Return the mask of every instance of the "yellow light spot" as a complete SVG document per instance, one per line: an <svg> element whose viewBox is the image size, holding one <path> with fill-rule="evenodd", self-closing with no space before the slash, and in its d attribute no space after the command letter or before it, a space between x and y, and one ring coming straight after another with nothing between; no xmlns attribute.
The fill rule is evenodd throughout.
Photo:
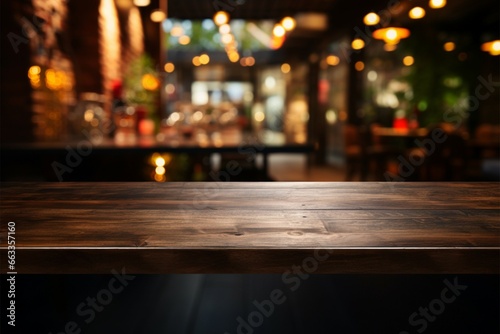
<svg viewBox="0 0 500 334"><path fill-rule="evenodd" d="M326 58L326 60L327 64L331 66L335 66L339 64L340 62L340 58L334 55L331 55Z"/></svg>
<svg viewBox="0 0 500 334"><path fill-rule="evenodd" d="M201 56L200 54L199 60L202 65L205 65L209 63L210 61L210 57L206 54L202 54Z"/></svg>
<svg viewBox="0 0 500 334"><path fill-rule="evenodd" d="M41 71L41 68L38 66L31 66L29 70L28 71L28 77L31 79L36 77L40 75Z"/></svg>
<svg viewBox="0 0 500 334"><path fill-rule="evenodd" d="M165 72L170 73L172 73L175 69L175 65L173 63L169 62L165 64L164 67Z"/></svg>
<svg viewBox="0 0 500 334"><path fill-rule="evenodd" d="M285 35L286 31L284 27L280 24L276 24L273 29L273 35L277 37L283 37Z"/></svg>
<svg viewBox="0 0 500 334"><path fill-rule="evenodd" d="M238 62L240 58L239 54L236 52L230 52L228 55L229 60L234 63Z"/></svg>
<svg viewBox="0 0 500 334"><path fill-rule="evenodd" d="M176 25L171 29L170 34L175 37L179 37L183 35L184 34L184 30L181 25Z"/></svg>
<svg viewBox="0 0 500 334"><path fill-rule="evenodd" d="M490 51L490 54L495 55L499 55L500 53L500 40L497 40L492 43Z"/></svg>
<svg viewBox="0 0 500 334"><path fill-rule="evenodd" d="M430 0L429 3L429 7L436 9L444 7L446 4L446 0Z"/></svg>
<svg viewBox="0 0 500 334"><path fill-rule="evenodd" d="M365 44L365 43L362 39L358 38L352 41L351 45L354 50L359 50L364 48Z"/></svg>
<svg viewBox="0 0 500 334"><path fill-rule="evenodd" d="M363 71L364 67L365 69L365 64L361 61L359 61L355 63L355 69L358 71Z"/></svg>
<svg viewBox="0 0 500 334"><path fill-rule="evenodd" d="M166 162L164 158L160 156L158 157L157 157L155 161L155 165L158 167L164 167ZM157 173L160 174L162 173Z"/></svg>
<svg viewBox="0 0 500 334"><path fill-rule="evenodd" d="M200 58L199 56L195 56L195 58L194 56L192 62L194 66L199 66L201 65Z"/></svg>
<svg viewBox="0 0 500 334"><path fill-rule="evenodd" d="M91 122L94 117L94 113L93 111L89 109L90 110L86 110L84 114L84 120L87 122Z"/></svg>
<svg viewBox="0 0 500 334"><path fill-rule="evenodd" d="M425 10L421 7L415 7L411 9L409 13L409 17L413 19L420 19L424 17L426 13L425 14Z"/></svg>
<svg viewBox="0 0 500 334"><path fill-rule="evenodd" d="M286 74L290 72L291 71L291 67L288 63L284 63L281 65L281 69L282 73Z"/></svg>
<svg viewBox="0 0 500 334"><path fill-rule="evenodd" d="M448 52L454 51L456 46L454 42L446 42L443 46L444 50Z"/></svg>
<svg viewBox="0 0 500 334"><path fill-rule="evenodd" d="M183 45L187 45L191 42L191 38L188 36L186 35L184 35L178 38L180 39L178 40L179 44Z"/></svg>
<svg viewBox="0 0 500 334"><path fill-rule="evenodd" d="M227 12L223 11L219 11L215 14L213 19L216 25L220 26L227 23L229 20L229 16Z"/></svg>
<svg viewBox="0 0 500 334"><path fill-rule="evenodd" d="M142 80L141 78L141 83L144 89L151 91L157 90L159 86L159 83L157 79L154 75L148 73L148 74L143 75Z"/></svg>
<svg viewBox="0 0 500 334"><path fill-rule="evenodd" d="M403 58L403 64L406 66L410 66L414 64L414 58L411 56L407 56Z"/></svg>
<svg viewBox="0 0 500 334"><path fill-rule="evenodd" d="M364 23L369 26L371 25L375 25L379 23L380 19L380 18L376 13L372 12L365 15L364 19Z"/></svg>
<svg viewBox="0 0 500 334"><path fill-rule="evenodd" d="M264 112L260 111L257 111L254 115L254 117L255 121L260 122L264 121L265 117L265 116Z"/></svg>
<svg viewBox="0 0 500 334"><path fill-rule="evenodd" d="M286 31L290 31L294 29L296 25L296 20L291 17L286 17L282 19L281 24Z"/></svg>
<svg viewBox="0 0 500 334"><path fill-rule="evenodd" d="M166 171L164 167L163 166L159 166L155 168L155 170L156 174L160 175L164 175Z"/></svg>
<svg viewBox="0 0 500 334"><path fill-rule="evenodd" d="M150 19L154 22L161 22L166 19L166 14L162 11L159 9L155 10L150 14Z"/></svg>

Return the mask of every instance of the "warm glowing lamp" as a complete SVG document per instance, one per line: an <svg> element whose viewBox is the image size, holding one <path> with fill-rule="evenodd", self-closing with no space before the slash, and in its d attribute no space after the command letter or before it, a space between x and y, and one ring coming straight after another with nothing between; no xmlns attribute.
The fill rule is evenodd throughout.
<svg viewBox="0 0 500 334"><path fill-rule="evenodd" d="M406 38L410 36L410 32L408 29L399 27L386 27L388 28L383 28L375 30L373 33L373 37L377 39L384 40L386 44L394 45L398 44L400 40Z"/></svg>
<svg viewBox="0 0 500 334"><path fill-rule="evenodd" d="M364 48L365 44L365 43L362 39L358 38L352 41L351 46L354 50L360 50Z"/></svg>
<svg viewBox="0 0 500 334"><path fill-rule="evenodd" d="M380 18L376 13L372 12L365 15L364 20L363 20L365 24L369 26L378 24L380 22Z"/></svg>
<svg viewBox="0 0 500 334"><path fill-rule="evenodd" d="M151 13L150 17L153 22L161 22L166 19L166 15L162 10L158 9Z"/></svg>
<svg viewBox="0 0 500 334"><path fill-rule="evenodd" d="M223 11L218 11L214 16L214 18L213 19L217 26L220 26L225 24L229 22L229 15L227 12Z"/></svg>
<svg viewBox="0 0 500 334"><path fill-rule="evenodd" d="M424 17L426 13L425 14L425 10L421 7L415 7L411 9L409 13L409 17L412 19L420 19Z"/></svg>
<svg viewBox="0 0 500 334"><path fill-rule="evenodd" d="M286 17L282 19L281 24L286 31L290 31L294 29L296 25L296 20L291 17Z"/></svg>
<svg viewBox="0 0 500 334"><path fill-rule="evenodd" d="M500 40L495 40L493 41L487 42L483 44L482 43L481 49L482 51L489 52L490 54L495 56L500 55Z"/></svg>
<svg viewBox="0 0 500 334"><path fill-rule="evenodd" d="M436 9L441 8L443 8L446 4L446 0L430 0L429 3L429 7Z"/></svg>

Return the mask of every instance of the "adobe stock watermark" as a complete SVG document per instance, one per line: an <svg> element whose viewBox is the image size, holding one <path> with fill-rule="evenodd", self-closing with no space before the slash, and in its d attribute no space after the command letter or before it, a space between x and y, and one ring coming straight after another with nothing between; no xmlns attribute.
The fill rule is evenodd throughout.
<svg viewBox="0 0 500 334"><path fill-rule="evenodd" d="M103 141L106 134L102 131L98 129L93 129L89 131L85 128L82 133L86 139L81 140L77 143L75 148L72 148L69 144L65 148L67 153L66 154L64 164L58 161L54 161L50 164L53 170L59 181L59 182L63 182L63 175L66 173L70 174L75 169L83 162L83 158L89 156L92 152L94 145L99 145ZM115 127L112 124L111 128Z"/></svg>
<svg viewBox="0 0 500 334"><path fill-rule="evenodd" d="M252 334L258 328L264 324L266 318L270 317L274 314L276 307L285 303L287 299L285 293L282 289L276 288L269 293L269 298L261 301L254 300L252 304L256 308L245 317L239 316L236 319L236 334ZM332 254L334 250L322 250L316 249L312 256L305 258L300 265L294 265L288 270L284 272L281 276L282 283L287 287L289 291L294 292L299 289L303 281L308 279L312 273L316 272L321 262L326 261ZM227 330L224 334L230 334Z"/></svg>
<svg viewBox="0 0 500 334"><path fill-rule="evenodd" d="M121 268L121 273L114 269L110 272L115 276L109 280L107 287L100 290L96 293L95 297L87 297L86 300L77 305L75 311L78 316L82 318L79 322L71 320L66 323L63 329L54 333L49 331L49 334L78 334L83 333L82 326L90 324L96 318L97 314L103 311L113 300L114 296L121 293L129 284L129 283L135 279L135 275L129 275L125 273L125 268Z"/></svg>
<svg viewBox="0 0 500 334"><path fill-rule="evenodd" d="M16 54L20 51L20 45L24 44L28 45L31 38L38 34L42 34L42 29L45 21L39 19L35 14L33 16L31 21L24 16L19 19L18 20L21 25L21 35L14 32L9 32L6 36L10 43L13 49Z"/></svg>
<svg viewBox="0 0 500 334"><path fill-rule="evenodd" d="M403 182L415 172L417 167L421 166L425 160L435 153L437 146L446 142L448 135L442 129L436 128L431 132L429 137L422 140L416 138L414 141L415 146L421 149L422 155L416 151L412 151L407 158L401 154L396 158L399 162L397 175L388 171L384 173L384 178L390 184L393 182ZM496 88L500 87L500 82L494 82L491 73L486 79L482 76L478 76L477 79L479 82L474 91L475 95L469 96L462 102L467 105L458 105L446 111L443 115L443 121L449 123L455 128L459 128L469 116L470 113L478 110L481 101L488 99L492 95Z"/></svg>
<svg viewBox="0 0 500 334"><path fill-rule="evenodd" d="M213 7L216 11L220 11L224 10L225 11L232 12L237 6L242 5L246 3L246 0L214 0L213 3Z"/></svg>
<svg viewBox="0 0 500 334"><path fill-rule="evenodd" d="M454 277L453 283L446 279L443 282L445 286L441 291L439 298L436 298L430 301L426 307L419 307L417 311L413 312L408 319L409 326L415 327L416 333L423 333L428 327L430 323L436 321L437 317L442 314L446 310L446 306L456 301L457 297L468 288L468 286L459 284L458 277ZM411 334L407 331L402 331L398 334Z"/></svg>

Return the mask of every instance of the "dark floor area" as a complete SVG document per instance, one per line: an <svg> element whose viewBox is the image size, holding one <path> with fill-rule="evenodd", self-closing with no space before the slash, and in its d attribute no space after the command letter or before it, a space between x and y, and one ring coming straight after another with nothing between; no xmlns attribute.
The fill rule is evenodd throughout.
<svg viewBox="0 0 500 334"><path fill-rule="evenodd" d="M308 277L273 275L229 275L140 275L118 279L111 275L18 275L16 283L16 331L2 319L3 333L121 333L166 333L171 334L212 333L222 334L247 333L400 333L499 333L499 276L452 275L315 275ZM2 296L4 308L7 293L4 289ZM2 282L9 278L2 275Z"/></svg>

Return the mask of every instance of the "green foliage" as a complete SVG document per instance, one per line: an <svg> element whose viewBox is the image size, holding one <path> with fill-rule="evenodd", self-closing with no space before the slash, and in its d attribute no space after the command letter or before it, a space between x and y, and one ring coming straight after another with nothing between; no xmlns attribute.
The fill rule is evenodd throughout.
<svg viewBox="0 0 500 334"><path fill-rule="evenodd" d="M149 118L154 118L156 107L156 103L158 96L158 90L154 91L145 90L141 83L142 77L146 74L153 74L156 78L156 73L153 60L150 56L143 54L132 61L125 73L123 82L124 90L124 97L127 102L133 105L140 105L146 107Z"/></svg>

